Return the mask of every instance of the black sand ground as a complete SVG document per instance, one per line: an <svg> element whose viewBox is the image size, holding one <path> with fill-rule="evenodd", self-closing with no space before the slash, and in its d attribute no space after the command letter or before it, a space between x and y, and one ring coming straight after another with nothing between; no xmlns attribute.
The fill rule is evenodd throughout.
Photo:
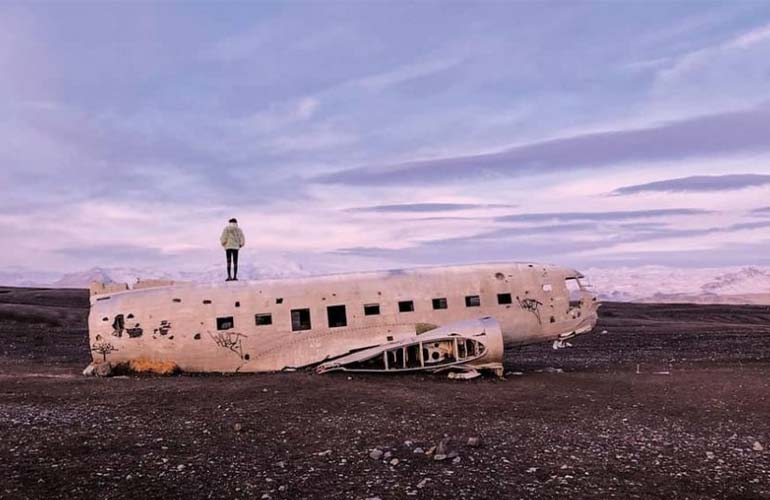
<svg viewBox="0 0 770 500"><path fill-rule="evenodd" d="M356 376L301 373L261 375L87 378L78 375L89 360L86 325L88 294L81 290L25 290L0 288L0 498L371 498L770 498L770 307L606 304L597 333L575 340L573 348L557 351L542 345L506 353L508 374L505 380L450 381L442 376ZM413 450L431 448L444 438L460 460L435 461ZM369 458L374 447L391 454L388 461ZM469 437L481 437L480 447L466 446Z"/></svg>

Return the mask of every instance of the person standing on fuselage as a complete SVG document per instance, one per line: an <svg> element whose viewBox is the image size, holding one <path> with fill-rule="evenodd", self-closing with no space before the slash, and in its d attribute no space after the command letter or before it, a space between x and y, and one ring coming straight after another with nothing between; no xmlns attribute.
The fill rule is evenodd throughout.
<svg viewBox="0 0 770 500"><path fill-rule="evenodd" d="M226 252L227 268L227 281L237 281L238 259L239 250L245 245L245 237L243 232L238 226L236 218L232 218L223 230L220 238L220 242ZM231 275L231 262L233 270Z"/></svg>

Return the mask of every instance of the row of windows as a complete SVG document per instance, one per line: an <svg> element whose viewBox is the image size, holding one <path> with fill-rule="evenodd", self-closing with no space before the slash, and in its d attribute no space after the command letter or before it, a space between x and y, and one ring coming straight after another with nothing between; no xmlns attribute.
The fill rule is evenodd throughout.
<svg viewBox="0 0 770 500"><path fill-rule="evenodd" d="M327 306L327 320L329 328L347 327L346 305ZM311 329L310 308L292 309L291 314L292 331L302 331ZM260 313L255 315L255 322L257 326L272 325L272 313ZM217 317L217 329L222 330L232 329L234 325L233 317ZM380 315L380 306L377 302L363 305L365 316ZM414 300L397 302L399 313L414 312ZM465 307L481 307L480 296L476 295L465 296ZM446 297L432 299L433 310L447 309L449 304ZM512 297L510 293L497 294L497 303L501 305L507 305L512 303Z"/></svg>
<svg viewBox="0 0 770 500"><path fill-rule="evenodd" d="M567 288L570 293L578 293L581 291L580 286L576 278L568 278L566 281ZM379 304L364 304L365 311L365 315L374 315L379 314ZM479 296L465 296L466 307L476 307L480 305L480 301ZM409 312L414 310L413 301L403 301L399 303L399 312ZM433 298L433 309L447 309L446 298ZM511 304L511 293L498 294L498 304ZM552 284L542 284L542 290L549 293L553 291ZM282 304L284 300L281 296L275 299L275 304ZM212 305L211 299L205 299L201 302L205 305ZM172 298L173 302L177 303L181 303L183 299L177 298ZM111 297L104 297L96 300L105 300ZM240 308L240 303L236 301L235 306Z"/></svg>

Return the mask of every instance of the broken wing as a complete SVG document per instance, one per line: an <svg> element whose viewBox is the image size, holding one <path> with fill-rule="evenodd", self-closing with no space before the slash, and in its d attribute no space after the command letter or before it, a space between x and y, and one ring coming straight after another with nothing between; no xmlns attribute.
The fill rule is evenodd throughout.
<svg viewBox="0 0 770 500"><path fill-rule="evenodd" d="M334 371L371 372L395 372L459 370L464 371L481 369L490 370L502 375L503 347L503 339L499 323L490 316L480 319L457 322L435 329L423 334L369 348L322 363L316 369L319 374Z"/></svg>

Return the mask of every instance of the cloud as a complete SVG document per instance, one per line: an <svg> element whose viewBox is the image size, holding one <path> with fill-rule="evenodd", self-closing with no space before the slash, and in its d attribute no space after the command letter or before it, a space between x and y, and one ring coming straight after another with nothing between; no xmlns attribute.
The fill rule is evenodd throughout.
<svg viewBox="0 0 770 500"><path fill-rule="evenodd" d="M699 209L684 208L682 209L658 209L626 211L588 212L568 212L515 214L498 217L495 220L499 222L535 222L552 220L565 222L572 221L620 221L634 219L652 218L678 216L701 215L713 213L707 210Z"/></svg>
<svg viewBox="0 0 770 500"><path fill-rule="evenodd" d="M694 176L659 181L622 187L617 189L610 194L614 195L626 195L647 192L705 192L734 190L770 184L770 175L750 174L728 174L728 175Z"/></svg>
<svg viewBox="0 0 770 500"><path fill-rule="evenodd" d="M458 58L447 58L401 66L390 71L371 75L349 82L344 85L348 86L359 87L371 91L378 92L397 85L413 80L431 75L451 68L463 62Z"/></svg>
<svg viewBox="0 0 770 500"><path fill-rule="evenodd" d="M346 209L347 212L363 212L386 213L414 213L437 212L454 211L493 208L511 208L516 205L500 204L481 204L459 203L411 203L407 204L401 204L379 205L364 207L357 207Z"/></svg>
<svg viewBox="0 0 770 500"><path fill-rule="evenodd" d="M770 23L737 36L725 44L724 47L733 48L745 49L764 41L770 39Z"/></svg>
<svg viewBox="0 0 770 500"><path fill-rule="evenodd" d="M157 261L170 256L160 249L156 248L133 245L99 245L92 246L67 247L56 249L55 252L66 256L85 260L101 264L108 263L112 264L129 262L136 263L141 263L151 261Z"/></svg>
<svg viewBox="0 0 770 500"><path fill-rule="evenodd" d="M532 237L530 236L541 235L550 236L559 234L562 235L578 233L595 233L600 230L599 226L595 223L591 222L580 222L578 223L533 226L507 227L470 236L437 240L433 240L433 243L441 242L444 243L450 242L492 240L509 238Z"/></svg>
<svg viewBox="0 0 770 500"><path fill-rule="evenodd" d="M652 231L661 229L666 227L667 224L663 222L636 222L632 223L622 224L619 227L625 230L636 231Z"/></svg>
<svg viewBox="0 0 770 500"><path fill-rule="evenodd" d="M651 94L657 102L657 110L668 110L675 108L689 112L699 109L723 110L765 102L768 98L767 87L767 74L770 69L770 60L767 56L767 51L770 46L770 24L764 24L715 42L711 40L697 48L671 58L670 62L656 72L652 83Z"/></svg>
<svg viewBox="0 0 770 500"><path fill-rule="evenodd" d="M46 5L0 8L0 144L0 238L4 249L0 265L89 268L99 261L202 265L219 252L216 239L225 220L236 215L253 237L247 250L260 262L266 251L290 251L306 260L320 256L344 269L374 262L372 257L327 256L335 248L385 249L383 267L414 259L429 264L458 260L527 259L562 262L595 248L609 257L624 241L645 248L691 248L689 237L718 246L732 240L758 241L770 233L764 226L743 226L742 232L693 236L713 228L768 221L770 212L749 211L768 204L761 189L692 196L684 203L672 196L604 197L596 195L691 176L740 173L770 174L762 152L770 159L770 108L748 108L770 99L767 83L770 7L650 8L632 5L611 19L593 15L589 4L554 10L547 6L498 4L479 9L424 3L406 6L333 4L270 6L243 3L222 14L217 6L155 8L146 4L86 8ZM716 47L710 54L687 59L689 53ZM520 21L519 29L509 30L512 17ZM628 44L612 44L622 35Z"/></svg>
<svg viewBox="0 0 770 500"><path fill-rule="evenodd" d="M770 215L770 206L766 207L763 207L752 210L751 214L766 215Z"/></svg>
<svg viewBox="0 0 770 500"><path fill-rule="evenodd" d="M593 133L533 143L493 153L410 162L382 167L360 167L315 177L315 182L355 185L397 185L430 182L439 183L470 179L531 175L578 168L606 168L637 161L656 161L766 151L770 150L770 143L767 139L767 131L770 127L770 108L761 107L748 110L709 115L665 123L654 127Z"/></svg>
<svg viewBox="0 0 770 500"><path fill-rule="evenodd" d="M303 119L308 119L315 113L318 108L320 104L319 99L312 97L305 97L298 102L296 110L299 117Z"/></svg>
<svg viewBox="0 0 770 500"><path fill-rule="evenodd" d="M621 243L643 242L663 239L696 237L721 232L730 232L768 227L769 223L754 223L738 224L725 227L711 227L687 229L666 226L655 229L650 228L638 231L622 231L619 226L584 222L571 224L560 224L530 227L526 226L505 228L465 237L432 240L422 243L430 246L463 243L487 244L497 241L515 242L517 244L538 244L553 245L553 238L556 237L563 243L550 251L557 253L568 253L580 250L608 247Z"/></svg>
<svg viewBox="0 0 770 500"><path fill-rule="evenodd" d="M693 268L731 266L745 266L748 262L752 265L770 265L770 257L766 250L770 244L770 239L750 242L732 242L706 248L691 248L685 249L663 248L658 250L632 251L625 252L614 255L586 255L578 258L581 267L593 266L604 267L633 266L634 267L655 264L685 268Z"/></svg>
<svg viewBox="0 0 770 500"><path fill-rule="evenodd" d="M230 36L218 41L205 49L200 54L203 59L207 59L226 62L231 62L251 57L263 47L271 41L271 33L267 31L258 29Z"/></svg>
<svg viewBox="0 0 770 500"><path fill-rule="evenodd" d="M770 227L770 222L749 222L745 223L740 223L731 225L724 229L726 231L749 230L758 229L762 229Z"/></svg>
<svg viewBox="0 0 770 500"><path fill-rule="evenodd" d="M732 224L722 227L682 228L664 226L637 231L629 231L616 224L594 223L561 224L511 228L503 228L474 235L423 241L406 248L396 249L376 246L340 248L334 252L340 255L398 260L409 265L461 263L479 261L479 252L483 253L483 260L558 261L565 264L590 263L594 264L626 258L648 263L655 262L665 262L665 257L658 260L650 255L667 255L679 252L685 255L688 243L694 239L712 237L708 245L716 250L738 244L734 241L726 240L726 236L742 231L756 230L770 227L770 222Z"/></svg>

